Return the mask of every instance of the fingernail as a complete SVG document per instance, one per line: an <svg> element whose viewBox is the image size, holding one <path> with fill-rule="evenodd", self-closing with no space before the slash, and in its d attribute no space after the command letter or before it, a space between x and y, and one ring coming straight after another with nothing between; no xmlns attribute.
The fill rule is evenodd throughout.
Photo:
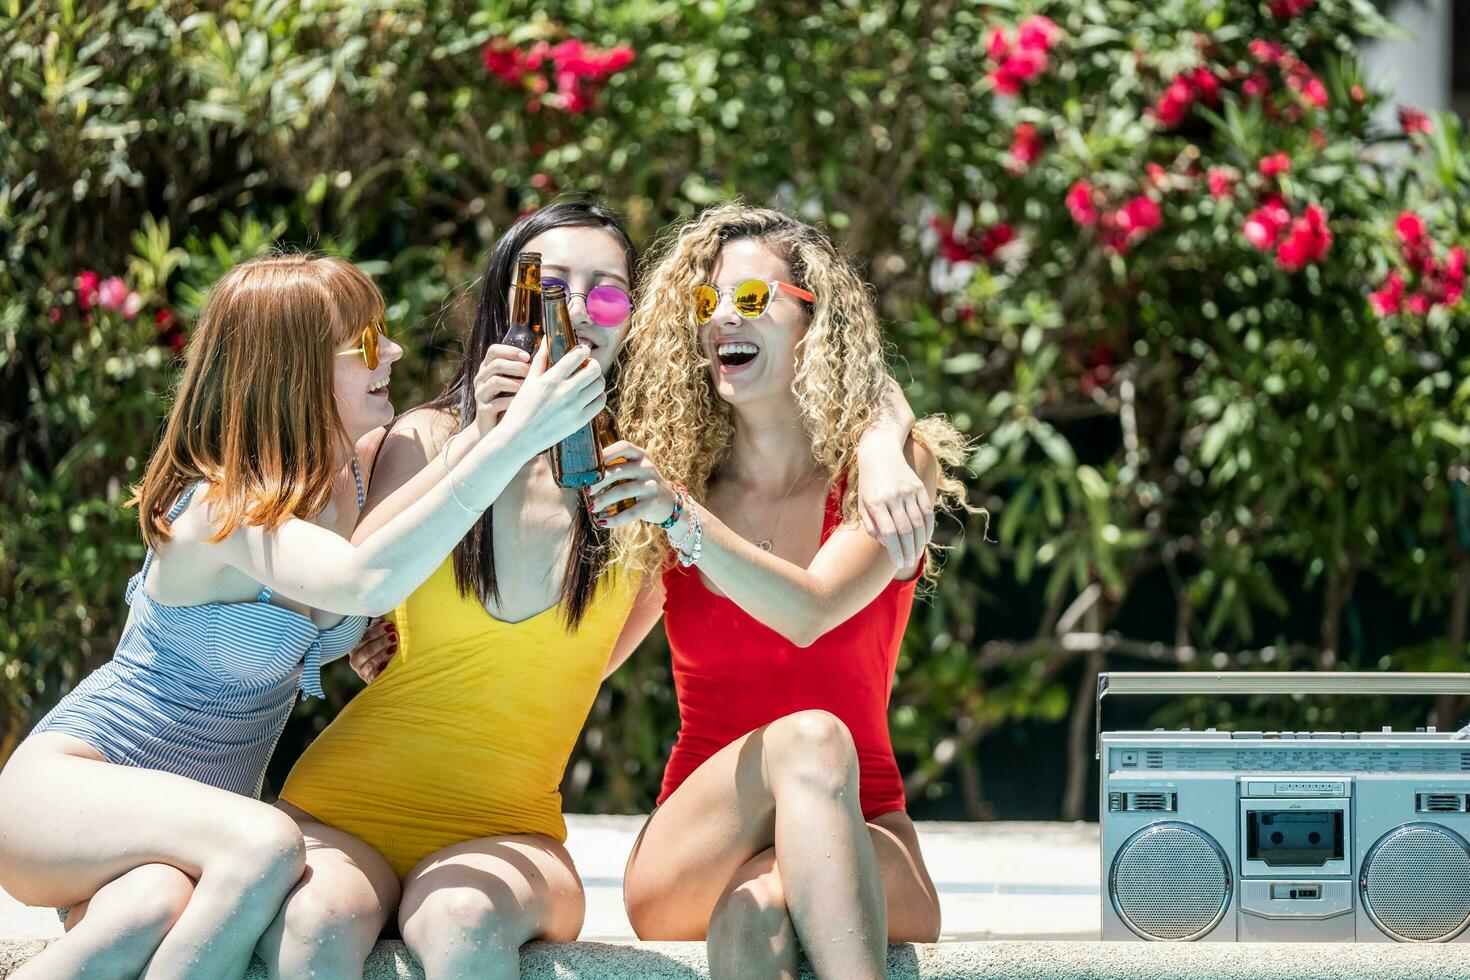
<svg viewBox="0 0 1470 980"><path fill-rule="evenodd" d="M609 524L607 519L597 518L596 522L599 527L605 527Z"/></svg>

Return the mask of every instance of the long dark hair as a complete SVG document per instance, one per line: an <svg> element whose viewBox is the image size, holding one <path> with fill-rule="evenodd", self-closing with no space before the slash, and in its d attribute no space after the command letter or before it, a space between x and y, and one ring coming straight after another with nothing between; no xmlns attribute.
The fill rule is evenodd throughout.
<svg viewBox="0 0 1470 980"><path fill-rule="evenodd" d="M476 413L474 378L489 347L504 337L508 328L507 300L517 255L536 237L554 228L575 227L599 228L612 234L622 245L630 279L637 273L637 250L615 214L589 201L567 201L543 207L518 221L497 241L482 275L474 321L465 345L464 356L448 384L426 407L455 412L459 431L472 424ZM595 595L597 584L611 556L609 532L597 527L581 505L575 511L571 548L558 601L569 628L576 628ZM462 595L475 594L483 605L500 602L493 542L493 507L488 508L455 548L453 556L456 583Z"/></svg>

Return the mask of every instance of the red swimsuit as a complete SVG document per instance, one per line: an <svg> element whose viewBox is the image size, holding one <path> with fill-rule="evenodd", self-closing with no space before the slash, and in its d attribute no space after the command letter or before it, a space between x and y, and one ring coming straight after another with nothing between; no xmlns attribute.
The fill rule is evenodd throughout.
<svg viewBox="0 0 1470 980"><path fill-rule="evenodd" d="M803 650L754 618L729 599L709 591L694 568L673 567L664 574L666 626L682 727L666 767L658 803L662 804L699 765L734 740L793 712L821 708L839 717L852 733L860 766L860 799L865 819L906 808L903 786L889 736L887 710L901 639L909 617L917 579L892 582L865 607ZM838 523L841 494L836 488L827 501L821 538L824 543Z"/></svg>

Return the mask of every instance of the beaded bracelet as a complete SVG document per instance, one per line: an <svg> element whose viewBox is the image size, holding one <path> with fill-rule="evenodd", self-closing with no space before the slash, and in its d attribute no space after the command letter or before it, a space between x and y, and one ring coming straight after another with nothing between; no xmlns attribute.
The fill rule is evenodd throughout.
<svg viewBox="0 0 1470 980"><path fill-rule="evenodd" d="M687 492L682 485L674 484L672 488L674 493L674 506L671 514L666 520L659 522L658 526L665 530L672 528L682 516L684 503L686 498Z"/></svg>
<svg viewBox="0 0 1470 980"><path fill-rule="evenodd" d="M682 547L677 547L675 552L681 567L687 568L697 563L702 556L702 526L699 520L697 512L691 509L690 514L691 527L689 533L685 538L693 537L693 546L687 556Z"/></svg>

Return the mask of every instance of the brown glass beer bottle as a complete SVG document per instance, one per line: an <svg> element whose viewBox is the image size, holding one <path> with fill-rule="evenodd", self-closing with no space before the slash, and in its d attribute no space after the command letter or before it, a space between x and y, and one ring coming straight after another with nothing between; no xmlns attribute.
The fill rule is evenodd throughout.
<svg viewBox="0 0 1470 980"><path fill-rule="evenodd" d="M520 349L533 356L544 334L543 319L543 305L541 301L541 254L536 252L521 252L517 258L510 308L509 325L502 342ZM557 359L553 352L552 363Z"/></svg>
<svg viewBox="0 0 1470 980"><path fill-rule="evenodd" d="M603 475L601 452L594 419L552 448L551 459L554 478L557 484L566 489L581 489L599 481ZM577 345L577 339L571 325L564 286L551 285L542 290L543 323L548 343L551 363L556 363Z"/></svg>

